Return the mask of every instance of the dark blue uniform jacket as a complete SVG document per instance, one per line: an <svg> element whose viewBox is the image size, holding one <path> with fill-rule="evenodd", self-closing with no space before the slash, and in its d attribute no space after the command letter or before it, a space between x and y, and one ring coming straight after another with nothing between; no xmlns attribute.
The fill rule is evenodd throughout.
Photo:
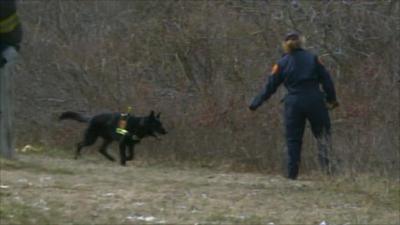
<svg viewBox="0 0 400 225"><path fill-rule="evenodd" d="M300 48L295 50L289 54L283 56L274 67L272 73L268 78L268 80L265 86L259 95L255 97L250 106L250 108L255 109L261 105L265 101L269 99L273 93L275 93L280 84L283 82L288 91L288 95L292 95L315 94L322 95L321 86L325 94L327 102L331 103L336 101L335 89L331 77L329 73L314 54Z"/></svg>
<svg viewBox="0 0 400 225"><path fill-rule="evenodd" d="M21 24L17 15L16 16L17 6L15 0L0 0L0 54L4 50L9 46L14 46L18 51L19 45L22 39L22 31Z"/></svg>

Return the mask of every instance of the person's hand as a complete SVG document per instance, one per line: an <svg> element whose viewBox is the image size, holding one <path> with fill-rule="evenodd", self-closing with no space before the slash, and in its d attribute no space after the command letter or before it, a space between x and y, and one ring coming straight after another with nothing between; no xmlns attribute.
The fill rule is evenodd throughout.
<svg viewBox="0 0 400 225"><path fill-rule="evenodd" d="M327 102L326 104L326 108L327 106L328 110L332 110L340 105L339 104L337 101L332 101L334 102Z"/></svg>
<svg viewBox="0 0 400 225"><path fill-rule="evenodd" d="M254 111L258 108L253 105L251 105L248 107L250 111Z"/></svg>

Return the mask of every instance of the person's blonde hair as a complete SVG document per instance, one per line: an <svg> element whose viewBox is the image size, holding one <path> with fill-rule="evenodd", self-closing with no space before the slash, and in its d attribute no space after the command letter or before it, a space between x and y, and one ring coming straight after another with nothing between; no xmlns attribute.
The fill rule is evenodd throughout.
<svg viewBox="0 0 400 225"><path fill-rule="evenodd" d="M283 45L283 50L284 48L285 53L289 53L296 49L301 48L303 43L302 44L302 40L299 38L295 39L290 39L286 41L284 41L282 45Z"/></svg>

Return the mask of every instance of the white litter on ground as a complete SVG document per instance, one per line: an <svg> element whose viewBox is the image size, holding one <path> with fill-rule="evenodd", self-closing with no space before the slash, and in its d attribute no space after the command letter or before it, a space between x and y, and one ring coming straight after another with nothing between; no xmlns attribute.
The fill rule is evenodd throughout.
<svg viewBox="0 0 400 225"><path fill-rule="evenodd" d="M105 197L112 197L116 194L112 193L106 193L102 195Z"/></svg>
<svg viewBox="0 0 400 225"><path fill-rule="evenodd" d="M130 216L126 217L126 219L131 220L138 220L142 221L151 222L155 220L156 218L152 216Z"/></svg>
<svg viewBox="0 0 400 225"><path fill-rule="evenodd" d="M137 202L133 204L136 206L142 206L146 203L141 202Z"/></svg>

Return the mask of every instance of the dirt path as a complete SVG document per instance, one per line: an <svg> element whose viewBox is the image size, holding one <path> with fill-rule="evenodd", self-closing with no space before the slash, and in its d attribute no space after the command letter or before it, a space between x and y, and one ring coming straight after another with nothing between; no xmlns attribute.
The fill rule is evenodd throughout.
<svg viewBox="0 0 400 225"><path fill-rule="evenodd" d="M23 155L15 162L1 160L0 203L0 224L147 224L319 224L324 221L330 224L400 224L400 193L399 184L382 178L375 178L368 176L358 178L354 180L344 178L326 179L322 181L311 180L289 181L282 177L257 174L231 173L206 169L194 169L141 165L135 162L126 168L89 155L79 160L66 159L34 154L36 155Z"/></svg>

